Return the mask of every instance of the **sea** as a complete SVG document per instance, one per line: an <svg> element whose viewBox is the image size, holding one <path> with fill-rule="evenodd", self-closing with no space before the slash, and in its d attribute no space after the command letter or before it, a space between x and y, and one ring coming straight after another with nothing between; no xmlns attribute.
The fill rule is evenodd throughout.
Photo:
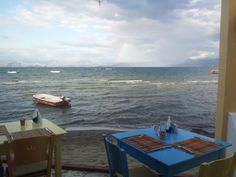
<svg viewBox="0 0 236 177"><path fill-rule="evenodd" d="M35 109L39 110L42 117L50 120L62 127L67 129L74 128L121 128L128 129L150 127L163 121L166 121L170 115L171 121L176 123L178 127L189 129L202 129L208 131L214 131L215 126L216 108L216 97L218 81L218 76L209 74L209 68L205 67L125 67L121 68L115 67L58 67L54 68L48 67L38 67L4 68L0 68L0 122L13 121L19 120L23 118L31 119ZM32 96L38 93L45 93L59 96L63 95L71 98L71 107L52 107L35 103ZM61 72L50 72L55 70Z"/></svg>

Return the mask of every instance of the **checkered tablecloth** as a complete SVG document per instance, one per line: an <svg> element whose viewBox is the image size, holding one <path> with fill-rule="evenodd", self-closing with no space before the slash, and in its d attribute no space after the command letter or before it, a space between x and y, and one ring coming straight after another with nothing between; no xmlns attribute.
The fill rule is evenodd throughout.
<svg viewBox="0 0 236 177"><path fill-rule="evenodd" d="M202 154L208 152L212 151L222 146L223 145L218 144L208 140L197 137L192 138L179 142L172 144L168 144L164 142L160 141L146 135L137 135L128 137L122 139L122 141L127 143L132 146L144 152L150 152L172 147L177 148L181 150L192 154L197 156Z"/></svg>
<svg viewBox="0 0 236 177"><path fill-rule="evenodd" d="M175 146L180 149L190 153L194 155L200 155L204 153L212 151L222 146L223 145L218 144L208 140L196 137L189 139L179 142L174 145Z"/></svg>
<svg viewBox="0 0 236 177"><path fill-rule="evenodd" d="M169 145L163 142L157 140L148 136L144 135L135 135L137 136L133 136L127 137L122 139L122 141L127 143L132 146L144 152L149 152L159 150L170 147Z"/></svg>
<svg viewBox="0 0 236 177"><path fill-rule="evenodd" d="M10 134L12 139L14 140L15 139L20 139L33 137L44 136L51 136L53 134L49 129L45 128L41 128L39 129L30 130L24 131L14 132Z"/></svg>

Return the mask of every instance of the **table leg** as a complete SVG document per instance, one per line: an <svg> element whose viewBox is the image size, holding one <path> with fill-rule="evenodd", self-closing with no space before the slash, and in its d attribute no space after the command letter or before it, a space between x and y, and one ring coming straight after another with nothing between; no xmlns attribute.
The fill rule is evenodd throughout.
<svg viewBox="0 0 236 177"><path fill-rule="evenodd" d="M61 140L60 142L61 138L60 136L59 136L55 138L55 148L54 152L55 162L55 176L57 177L61 177Z"/></svg>
<svg viewBox="0 0 236 177"><path fill-rule="evenodd" d="M225 158L226 154L226 151L225 150L221 150L220 152L219 150L219 159L224 158Z"/></svg>
<svg viewBox="0 0 236 177"><path fill-rule="evenodd" d="M161 177L175 177L172 175L161 175Z"/></svg>
<svg viewBox="0 0 236 177"><path fill-rule="evenodd" d="M165 174L161 174L161 177L174 177L174 175L169 173Z"/></svg>

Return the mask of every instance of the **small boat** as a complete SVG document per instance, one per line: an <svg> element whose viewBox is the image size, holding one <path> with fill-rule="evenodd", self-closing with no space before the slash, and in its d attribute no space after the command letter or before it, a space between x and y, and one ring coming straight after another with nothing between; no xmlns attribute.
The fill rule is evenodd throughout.
<svg viewBox="0 0 236 177"><path fill-rule="evenodd" d="M18 72L14 71L7 71L8 74L16 74Z"/></svg>
<svg viewBox="0 0 236 177"><path fill-rule="evenodd" d="M34 95L33 96L34 100L38 103L45 104L45 105L57 107L58 106L70 106L70 103L71 99L67 97L63 96L55 96L47 94L36 94Z"/></svg>
<svg viewBox="0 0 236 177"><path fill-rule="evenodd" d="M49 72L54 73L60 73L60 71L58 70L52 70Z"/></svg>
<svg viewBox="0 0 236 177"><path fill-rule="evenodd" d="M219 69L213 69L208 72L211 74L219 74Z"/></svg>

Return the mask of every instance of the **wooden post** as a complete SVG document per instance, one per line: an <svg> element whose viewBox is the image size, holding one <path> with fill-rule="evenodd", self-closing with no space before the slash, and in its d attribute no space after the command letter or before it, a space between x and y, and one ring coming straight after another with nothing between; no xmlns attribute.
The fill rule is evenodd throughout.
<svg viewBox="0 0 236 177"><path fill-rule="evenodd" d="M216 126L216 130L215 135L217 139L225 140L226 138L227 126L227 122L228 112L236 112L236 0L222 0L221 19L220 47L220 64L219 68L220 70L218 86L218 94L217 111Z"/></svg>

